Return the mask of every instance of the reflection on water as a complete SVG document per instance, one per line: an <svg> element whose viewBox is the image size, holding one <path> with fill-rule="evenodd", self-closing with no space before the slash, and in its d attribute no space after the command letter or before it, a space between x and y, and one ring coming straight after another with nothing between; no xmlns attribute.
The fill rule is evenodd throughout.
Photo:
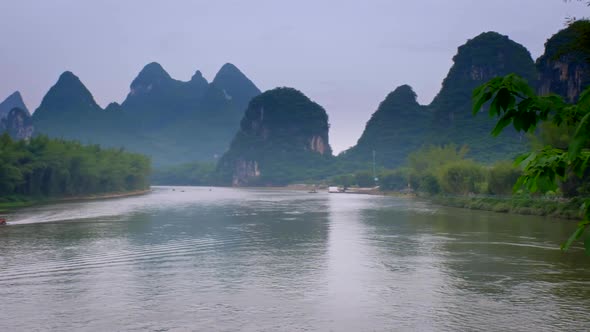
<svg viewBox="0 0 590 332"><path fill-rule="evenodd" d="M282 190L185 188L176 191L164 186L145 196L105 201L57 204L26 209L10 216L11 225L0 228L0 331L37 330L171 330L325 330L344 331L377 330L512 330L527 331L590 330L590 320L585 309L590 303L590 261L578 250L565 256L556 248L575 226L564 221L435 207L425 202L378 196L312 194Z"/></svg>

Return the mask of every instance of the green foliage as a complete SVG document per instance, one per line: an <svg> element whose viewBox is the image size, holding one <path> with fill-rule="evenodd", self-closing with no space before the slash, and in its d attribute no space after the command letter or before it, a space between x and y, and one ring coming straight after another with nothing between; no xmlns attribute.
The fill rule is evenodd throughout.
<svg viewBox="0 0 590 332"><path fill-rule="evenodd" d="M590 62L590 21L586 19L571 22L567 28L560 31L549 39L545 45L546 53L539 58L538 62L541 63L550 60L555 60L564 57L568 58L568 61L573 63L586 64Z"/></svg>
<svg viewBox="0 0 590 332"><path fill-rule="evenodd" d="M49 197L74 196L101 193L120 192L149 188L150 160L144 156L125 152L120 149L102 149L97 145L85 146L78 143L52 139L42 136L34 138L29 141L14 141L5 133L0 139L0 197L6 198L18 195L28 197Z"/></svg>
<svg viewBox="0 0 590 332"><path fill-rule="evenodd" d="M466 146L459 148L453 144L442 146L433 145L425 147L408 155L408 166L417 173L434 173L442 166L449 163L463 160L470 149Z"/></svg>
<svg viewBox="0 0 590 332"><path fill-rule="evenodd" d="M488 184L486 183L487 171L485 167L469 159L464 159L469 150L466 146L459 148L452 144L445 146L429 146L412 153L408 158L409 175L408 180L412 188L420 192L427 193L431 195L442 193L458 195L474 194L486 193Z"/></svg>
<svg viewBox="0 0 590 332"><path fill-rule="evenodd" d="M387 170L382 172L378 175L379 181L379 185L381 190L392 191L399 191L407 188L409 183L409 169L398 169L396 170Z"/></svg>
<svg viewBox="0 0 590 332"><path fill-rule="evenodd" d="M568 149L557 148L550 145L518 157L517 162L523 167L523 175L518 179L517 187L523 186L531 192L536 192L539 188L557 190L558 181L566 181L569 174L574 174L580 177L586 173L590 159L590 152L587 147L590 140L590 88L584 90L575 104L568 104L558 95L537 96L523 79L515 75L509 75L493 79L474 91L474 106L473 111L476 115L482 106L489 102L489 114L498 118L498 123L491 133L496 136L505 128L511 124L519 131L532 132L540 122L549 121L556 126L573 126L575 130L570 142ZM584 219L579 224L579 228L562 247L566 251L573 241L579 238L590 223L590 200L584 206Z"/></svg>
<svg viewBox="0 0 590 332"><path fill-rule="evenodd" d="M432 174L426 174L422 175L419 179L418 186L418 190L433 195L439 194L441 191L441 187L437 178L437 177Z"/></svg>
<svg viewBox="0 0 590 332"><path fill-rule="evenodd" d="M454 144L445 146L431 146L425 147L411 154L408 158L408 181L414 190L432 195L441 194L461 195L482 194L503 194L509 191L515 183L518 176L514 176L512 166L500 163L490 168L469 159L464 159L468 152L468 147L457 148Z"/></svg>
<svg viewBox="0 0 590 332"><path fill-rule="evenodd" d="M416 138L425 137L428 133L431 121L431 113L424 107L418 104L415 93L410 86L404 85L397 88L387 96L367 123L365 129L356 146L342 153L339 157L344 162L355 162L366 163L372 161L373 151L376 153L376 164L390 168L401 166L409 153L421 147L423 140Z"/></svg>
<svg viewBox="0 0 590 332"><path fill-rule="evenodd" d="M331 175L339 173L328 142L328 115L321 106L313 102L302 93L292 88L277 88L267 91L252 99L241 123L240 129L233 139L229 150L221 159L217 167L220 178L227 184L238 179L240 185L284 185L292 182L326 178ZM259 167L260 176L242 173L247 166L253 168L254 163ZM323 146L323 151L312 150L312 142Z"/></svg>
<svg viewBox="0 0 590 332"><path fill-rule="evenodd" d="M488 184L488 188L490 193L496 195L509 195L512 193L514 185L515 185L522 172L519 168L513 165L512 163L503 161L505 162L499 162L495 164L489 169Z"/></svg>
<svg viewBox="0 0 590 332"><path fill-rule="evenodd" d="M462 160L449 163L443 166L439 174L439 178L441 187L446 193L465 195L472 193L481 193L479 184L485 181L485 174L483 168L474 162L469 160Z"/></svg>
<svg viewBox="0 0 590 332"><path fill-rule="evenodd" d="M372 173L371 173L367 171L362 171L364 172L358 172L354 174L355 179L355 183L360 187L366 187L364 188L370 187L374 187L375 185L374 177L373 177Z"/></svg>
<svg viewBox="0 0 590 332"><path fill-rule="evenodd" d="M538 125L538 129L536 134L529 134L531 145L533 149L538 150L548 145L562 149L567 149L575 132L575 128L563 124L558 126L550 122L543 122Z"/></svg>
<svg viewBox="0 0 590 332"><path fill-rule="evenodd" d="M579 209L580 203L580 199L564 200L548 199L541 197L536 198L515 196L506 198L494 196L490 197L448 196L437 196L432 199L437 203L449 206L478 210L483 210L507 213L514 213L528 215L548 216L566 219L578 219L580 215Z"/></svg>
<svg viewBox="0 0 590 332"><path fill-rule="evenodd" d="M488 32L475 37L459 48L457 55L453 59L454 63L443 83L442 88L429 107L433 110L435 120L430 141L436 144L444 144L453 143L461 145L468 144L470 148L469 157L482 162L489 163L514 157L526 150L526 141L514 131L508 131L500 137L495 139L481 135L481 132L488 132L494 125L494 121L483 117L475 119L470 115L472 90L493 77L516 73L529 82L535 82L537 75L535 66L530 54L523 46L511 40L507 37L494 32Z"/></svg>

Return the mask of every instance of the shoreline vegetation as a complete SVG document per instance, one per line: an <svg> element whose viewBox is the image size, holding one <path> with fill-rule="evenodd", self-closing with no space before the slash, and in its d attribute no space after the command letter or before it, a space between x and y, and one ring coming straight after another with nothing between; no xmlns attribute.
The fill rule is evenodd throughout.
<svg viewBox="0 0 590 332"><path fill-rule="evenodd" d="M434 203L444 206L474 210L490 211L500 213L526 215L544 216L548 217L571 220L579 220L581 216L581 212L580 208L582 200L581 198L565 199L556 200L540 198L516 198L494 197L442 196L436 196L434 197L423 197Z"/></svg>
<svg viewBox="0 0 590 332"><path fill-rule="evenodd" d="M580 207L584 198L579 197L567 198L527 197L494 196L468 195L429 195L421 193L384 190L379 190L375 188L361 188L353 187L340 194L359 194L385 196L412 199L417 199L426 200L434 204L443 206L510 214L542 216L570 220L579 220L581 213ZM319 186L300 184L286 186L281 188L292 190L308 191L312 189L317 189L321 191L327 191L328 187L323 185Z"/></svg>
<svg viewBox="0 0 590 332"><path fill-rule="evenodd" d="M79 142L51 139L45 136L37 136L27 140L14 140L5 132L0 138L0 212L11 209L49 202L120 197L125 195L143 192L150 188L149 177L151 170L150 158L139 154L127 152L123 149L102 148L97 145L83 145Z"/></svg>
<svg viewBox="0 0 590 332"><path fill-rule="evenodd" d="M9 213L16 209L38 205L59 203L66 202L88 201L99 200L104 200L137 196L145 195L153 191L150 187L149 189L137 190L122 192L115 192L99 194L93 194L76 196L49 198L17 198L13 201L0 201L0 213L4 214Z"/></svg>

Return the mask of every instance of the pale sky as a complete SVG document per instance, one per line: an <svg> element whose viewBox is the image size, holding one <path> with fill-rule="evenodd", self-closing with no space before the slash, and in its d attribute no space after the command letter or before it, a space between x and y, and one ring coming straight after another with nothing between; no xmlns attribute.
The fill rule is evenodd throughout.
<svg viewBox="0 0 590 332"><path fill-rule="evenodd" d="M19 89L31 111L37 108L43 96L63 71L70 70L79 76L102 107L113 101L122 102L128 92L130 83L145 64L157 60L175 79L188 80L198 68L210 82L223 63L230 62L240 68L262 91L279 86L290 86L300 90L327 110L331 125L330 140L335 151L339 152L355 144L370 116L389 92L403 84L409 84L416 90L420 103L429 103L437 92L451 65L458 46L482 32L497 31L524 45L535 59L541 54L545 40L564 26L567 16L590 16L590 10L581 3L565 3L560 0L456 0L394 1L303 0L291 1L269 0L178 0L160 1L138 0L0 0L0 100Z"/></svg>

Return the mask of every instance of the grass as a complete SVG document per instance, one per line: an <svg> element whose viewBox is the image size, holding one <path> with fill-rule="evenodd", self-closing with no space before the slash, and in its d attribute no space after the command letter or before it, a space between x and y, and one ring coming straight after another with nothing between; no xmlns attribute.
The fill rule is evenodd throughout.
<svg viewBox="0 0 590 332"><path fill-rule="evenodd" d="M513 213L517 214L545 216L568 219L578 219L582 216L580 208L583 203L581 198L567 199L549 199L541 198L519 197L506 198L500 197L484 197L450 196L437 196L430 198L436 203L442 205L470 209L492 211L502 213Z"/></svg>

